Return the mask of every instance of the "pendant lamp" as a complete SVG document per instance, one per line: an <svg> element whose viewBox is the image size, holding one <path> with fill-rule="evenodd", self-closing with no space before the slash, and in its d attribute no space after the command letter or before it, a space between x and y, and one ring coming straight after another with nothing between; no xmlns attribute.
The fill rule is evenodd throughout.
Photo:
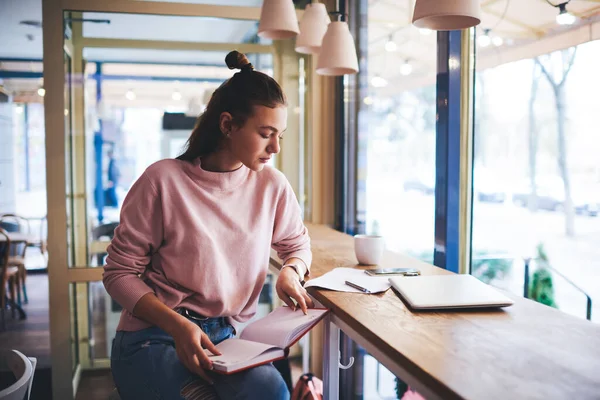
<svg viewBox="0 0 600 400"><path fill-rule="evenodd" d="M325 34L319 55L316 71L319 75L338 76L349 74L356 74L359 70L356 50L353 38L351 34L347 23L343 21L336 21L330 23Z"/></svg>
<svg viewBox="0 0 600 400"><path fill-rule="evenodd" d="M480 11L480 0L416 0L413 17L413 25L419 28L425 28L440 31L466 29L477 25L481 22Z"/></svg>
<svg viewBox="0 0 600 400"><path fill-rule="evenodd" d="M300 23L300 33L297 38L295 50L299 53L308 54L318 54L321 48L323 38L331 21L324 4L320 3L313 3L307 5Z"/></svg>
<svg viewBox="0 0 600 400"><path fill-rule="evenodd" d="M258 36L263 38L276 40L283 39L287 39L295 36L300 32L297 18L294 6L293 0L264 0L261 9L261 13L258 30Z"/></svg>

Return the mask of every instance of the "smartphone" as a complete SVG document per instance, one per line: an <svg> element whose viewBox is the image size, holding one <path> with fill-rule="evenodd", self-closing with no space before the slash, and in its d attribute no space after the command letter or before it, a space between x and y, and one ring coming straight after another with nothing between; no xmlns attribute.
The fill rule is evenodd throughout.
<svg viewBox="0 0 600 400"><path fill-rule="evenodd" d="M394 275L415 276L420 275L420 270L413 268L387 268L385 269L379 269L365 270L365 273L372 276L389 275Z"/></svg>

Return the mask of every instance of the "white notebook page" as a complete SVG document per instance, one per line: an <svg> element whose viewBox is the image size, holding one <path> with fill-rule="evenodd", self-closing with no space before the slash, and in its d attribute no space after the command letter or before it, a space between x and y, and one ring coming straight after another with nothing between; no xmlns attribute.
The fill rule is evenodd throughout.
<svg viewBox="0 0 600 400"><path fill-rule="evenodd" d="M235 365L240 368L242 368L241 364L252 364L248 362L251 361L264 353L269 353L273 352L273 358L279 355L283 355L283 350L271 345L240 339L232 338L219 343L216 347L223 354L219 356L214 355L205 348L205 352L209 357L217 369L217 365L225 366L231 366Z"/></svg>
<svg viewBox="0 0 600 400"><path fill-rule="evenodd" d="M242 339L268 344L282 348L286 348L291 343L316 319L322 316L328 310L320 309L308 309L308 314L304 315L300 308L293 312L289 307L283 306L278 308L265 317L252 323L245 328L240 337Z"/></svg>

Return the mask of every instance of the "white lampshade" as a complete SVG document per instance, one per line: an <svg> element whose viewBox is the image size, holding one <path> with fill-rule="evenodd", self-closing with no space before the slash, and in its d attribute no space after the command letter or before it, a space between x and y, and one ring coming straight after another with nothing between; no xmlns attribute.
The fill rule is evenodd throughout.
<svg viewBox="0 0 600 400"><path fill-rule="evenodd" d="M297 38L295 50L300 53L307 54L317 54L320 50L323 38L331 21L327 13L325 5L321 3L313 3L307 5L303 16L300 22L300 33Z"/></svg>
<svg viewBox="0 0 600 400"><path fill-rule="evenodd" d="M295 36L300 32L297 18L294 6L292 0L264 0L261 9L261 13L258 31L258 36L264 38L277 40L290 38Z"/></svg>
<svg viewBox="0 0 600 400"><path fill-rule="evenodd" d="M413 25L419 28L426 28L440 31L466 29L477 25L481 22L480 11L480 0L416 0L413 17Z"/></svg>
<svg viewBox="0 0 600 400"><path fill-rule="evenodd" d="M338 76L357 73L359 69L355 45L347 23L340 21L336 21L330 23L324 37L319 55L316 72L321 75Z"/></svg>

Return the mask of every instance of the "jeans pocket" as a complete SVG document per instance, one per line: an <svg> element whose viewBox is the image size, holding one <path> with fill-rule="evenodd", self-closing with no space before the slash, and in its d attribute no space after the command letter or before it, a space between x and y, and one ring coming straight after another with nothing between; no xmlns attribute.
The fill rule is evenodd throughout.
<svg viewBox="0 0 600 400"><path fill-rule="evenodd" d="M227 324L228 325L218 327L214 329L208 334L211 341L215 345L223 341L232 337L233 335L233 327Z"/></svg>

